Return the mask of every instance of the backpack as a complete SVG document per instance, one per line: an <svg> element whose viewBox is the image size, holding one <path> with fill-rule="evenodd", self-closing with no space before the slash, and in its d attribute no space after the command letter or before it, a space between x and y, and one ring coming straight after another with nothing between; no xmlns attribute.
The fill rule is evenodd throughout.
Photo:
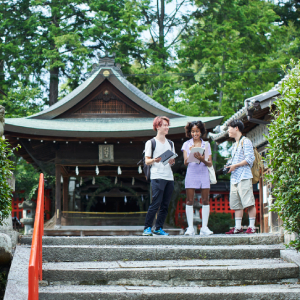
<svg viewBox="0 0 300 300"><path fill-rule="evenodd" d="M252 181L253 184L256 184L258 181L259 183L260 176L261 178L260 170L263 169L263 164L261 155L260 155L255 147L253 147L255 159L252 166L251 171L253 176ZM241 143L241 145L244 153L243 143L245 139L246 138L244 138Z"/></svg>
<svg viewBox="0 0 300 300"><path fill-rule="evenodd" d="M142 158L137 164L137 165L142 164L143 166L143 171L147 182L150 182L150 173L151 165L147 165L145 162L145 149L142 154ZM151 141L151 146L152 150L151 154L151 158L153 158L153 154L156 146L156 143L155 138L152 138ZM167 139L171 147L172 150L173 148L173 144L171 140Z"/></svg>

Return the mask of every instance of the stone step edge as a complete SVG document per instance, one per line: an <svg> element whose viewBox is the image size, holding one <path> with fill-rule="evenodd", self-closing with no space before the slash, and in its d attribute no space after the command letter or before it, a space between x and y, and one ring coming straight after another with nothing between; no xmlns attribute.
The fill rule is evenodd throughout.
<svg viewBox="0 0 300 300"><path fill-rule="evenodd" d="M223 280L227 281L234 280L249 280L253 282L260 281L288 279L298 279L299 268L296 264L286 264L255 266L231 266L199 267L178 267L156 268L131 268L109 269L70 269L66 270L62 269L43 269L43 279L51 282L60 281L60 282L69 281L72 277L72 281L85 282L107 281L126 280L132 279L139 280L170 281L168 280L176 279L193 281L202 280Z"/></svg>
<svg viewBox="0 0 300 300"><path fill-rule="evenodd" d="M161 244L164 245L214 245L218 244L229 245L236 245L240 244L245 245L271 245L281 243L283 243L283 235L277 234L258 234L252 235L240 234L238 235L223 235L201 236L196 236L192 237L186 236L175 236L165 237L155 236L151 237L135 236L111 236L95 237L91 236L81 237L69 237L65 236L57 237L43 237L43 245L49 245L57 243L57 245L69 245L80 244L93 245L116 244L123 245L130 244L152 245L150 244L157 245ZM19 240L23 244L31 244L31 237L24 236Z"/></svg>
<svg viewBox="0 0 300 300"><path fill-rule="evenodd" d="M225 296L239 296L233 299L242 299L243 294L248 297L243 299L250 299L251 295L256 296L256 299L280 299L273 296L286 295L288 294L289 298L281 298L284 299L299 299L300 293L300 284L270 284L268 285L258 285L218 287L156 287L134 286L103 286L99 287L95 286L83 286L79 285L67 286L55 286L39 287L39 293L42 299L44 295L59 295L63 298L53 298L56 299L62 299L69 294L80 296L89 295L104 296L102 297L115 295L116 299L128 299L129 295L136 296L144 296L146 300L148 295L155 296L153 299L174 299L174 295L178 299L199 299L200 294L202 299L220 299L221 295L223 300ZM178 298L185 295L189 296L195 296L192 298ZM270 295L274 298L263 298ZM212 296L216 296L216 298L212 298Z"/></svg>

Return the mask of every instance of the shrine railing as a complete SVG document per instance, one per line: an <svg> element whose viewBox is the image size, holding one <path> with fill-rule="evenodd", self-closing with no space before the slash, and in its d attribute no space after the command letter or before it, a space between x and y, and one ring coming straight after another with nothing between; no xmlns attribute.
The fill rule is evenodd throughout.
<svg viewBox="0 0 300 300"><path fill-rule="evenodd" d="M41 172L39 182L36 213L35 216L34 229L32 239L31 251L29 263L28 274L28 300L39 300L39 280L42 280L42 237L44 233L44 176Z"/></svg>

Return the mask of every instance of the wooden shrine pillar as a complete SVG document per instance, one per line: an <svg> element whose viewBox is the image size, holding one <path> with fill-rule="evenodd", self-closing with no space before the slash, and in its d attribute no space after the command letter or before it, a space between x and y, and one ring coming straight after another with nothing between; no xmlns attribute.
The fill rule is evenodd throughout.
<svg viewBox="0 0 300 300"><path fill-rule="evenodd" d="M63 211L68 211L68 205L69 189L69 177L65 177L64 175L63 180Z"/></svg>
<svg viewBox="0 0 300 300"><path fill-rule="evenodd" d="M61 225L61 169L60 165L56 165L55 168L56 183L55 202L55 213L56 217L55 222L56 225Z"/></svg>
<svg viewBox="0 0 300 300"><path fill-rule="evenodd" d="M263 193L263 177L261 176L259 180L259 195L260 211L260 233L264 233L265 232L264 223L264 210Z"/></svg>

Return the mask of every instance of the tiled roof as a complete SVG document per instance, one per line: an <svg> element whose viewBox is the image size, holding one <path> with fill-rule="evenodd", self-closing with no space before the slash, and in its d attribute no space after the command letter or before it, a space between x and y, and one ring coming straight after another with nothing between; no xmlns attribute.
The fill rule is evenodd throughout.
<svg viewBox="0 0 300 300"><path fill-rule="evenodd" d="M153 118L113 118L91 119L59 119L49 120L26 118L8 118L6 121L5 131L19 133L34 135L56 136L67 137L117 137L142 136L153 135ZM213 117L188 117L184 116L171 119L170 134L180 133L184 132L184 126L190 121L200 120L205 123L207 128L212 128L221 123L223 117L219 116Z"/></svg>
<svg viewBox="0 0 300 300"><path fill-rule="evenodd" d="M247 110L246 106L246 102L248 102L248 109L252 109L254 106L253 104L256 102L260 102L261 108L263 108L270 105L270 100L272 104L275 101L276 97L280 96L280 92L278 91L283 81L287 80L289 75L286 75L283 79L276 84L273 88L268 91L263 93L247 99L244 101L245 105L244 107L243 107L227 120L224 124L220 126L220 125L217 126L212 130L216 133L210 133L209 132L208 137L215 141L229 137L228 136L228 131L227 133L228 125L232 120L237 119L243 119L246 115Z"/></svg>
<svg viewBox="0 0 300 300"><path fill-rule="evenodd" d="M65 97L53 105L41 112L31 116L28 118L37 119L53 119L57 117L66 111L74 106L82 100L87 96L106 79L109 81L117 88L129 98L137 104L151 113L155 115L165 115L170 118L184 116L165 107L149 97L133 85L124 77L113 67L104 66L100 68L96 71L84 82ZM105 70L110 70L111 75L107 78L102 75Z"/></svg>

